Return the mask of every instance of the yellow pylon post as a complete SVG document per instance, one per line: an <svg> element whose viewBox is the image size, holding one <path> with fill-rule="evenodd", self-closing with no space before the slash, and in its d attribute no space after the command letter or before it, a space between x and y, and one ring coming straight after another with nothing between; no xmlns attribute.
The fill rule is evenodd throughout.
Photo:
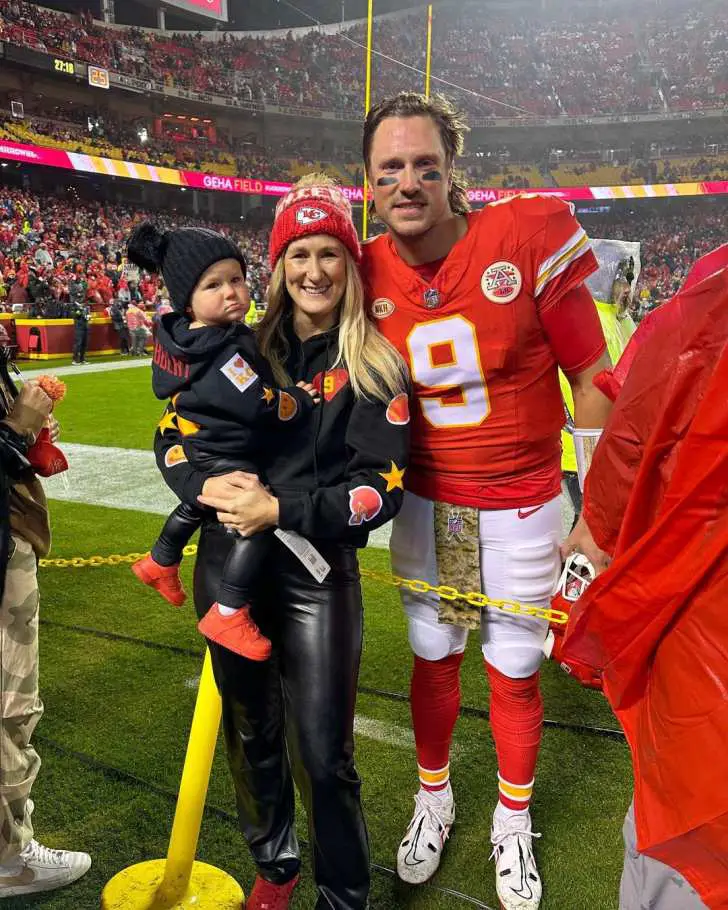
<svg viewBox="0 0 728 910"><path fill-rule="evenodd" d="M241 910L245 901L242 889L230 875L210 865L194 861L221 716L221 701L213 677L210 655L207 650L203 666L166 860L153 860L133 865L115 875L104 888L101 899L101 910Z"/></svg>
<svg viewBox="0 0 728 910"><path fill-rule="evenodd" d="M364 113L365 119L369 112L371 104L372 46L373 22L373 0L368 0L367 29L366 65L365 74L365 98ZM365 162L363 188L363 210L362 239L367 241L368 237L369 215L369 190L367 173L366 168L367 162Z"/></svg>
<svg viewBox="0 0 728 910"><path fill-rule="evenodd" d="M430 98L431 70L432 48L433 4L429 4L427 14L427 29L426 52L426 69L425 94L428 99Z"/></svg>

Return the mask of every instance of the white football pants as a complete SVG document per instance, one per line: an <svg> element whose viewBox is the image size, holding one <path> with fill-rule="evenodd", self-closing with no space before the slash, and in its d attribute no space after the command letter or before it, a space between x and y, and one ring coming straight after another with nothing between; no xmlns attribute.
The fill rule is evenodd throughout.
<svg viewBox="0 0 728 910"><path fill-rule="evenodd" d="M479 516L482 591L493 599L512 599L525 604L548 607L552 591L560 572L559 542L561 537L561 515L560 496L538 508L525 504L521 509L481 510ZM484 608L481 618L481 640L484 657L489 664L511 679L527 678L537 671L543 658L542 647L548 628L548 621L510 614L491 608ZM402 508L394 522L390 545L393 573L403 577L424 580L434 585L439 583L435 545L433 502L406 491ZM431 593L421 594L403 590L401 594L404 608L409 620L409 640L414 653L423 659L435 661L465 650L468 629L438 622L439 597Z"/></svg>

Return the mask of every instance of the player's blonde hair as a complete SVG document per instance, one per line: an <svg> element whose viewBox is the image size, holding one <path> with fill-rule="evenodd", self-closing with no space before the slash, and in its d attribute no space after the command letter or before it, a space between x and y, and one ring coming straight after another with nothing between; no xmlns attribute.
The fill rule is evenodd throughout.
<svg viewBox="0 0 728 910"><path fill-rule="evenodd" d="M408 389L408 374L405 362L397 351L377 330L366 311L364 288L357 265L347 248L342 245L346 266L346 286L339 308L337 349L334 361L328 369L345 366L355 396L379 400L386 403ZM292 313L293 303L285 285L285 251L276 264L268 288L266 313L258 327L259 349L269 362L278 385L290 385L292 380L284 366L290 354L290 346L285 334L284 323L287 316ZM309 174L302 178L295 186L336 186L335 180L323 174Z"/></svg>

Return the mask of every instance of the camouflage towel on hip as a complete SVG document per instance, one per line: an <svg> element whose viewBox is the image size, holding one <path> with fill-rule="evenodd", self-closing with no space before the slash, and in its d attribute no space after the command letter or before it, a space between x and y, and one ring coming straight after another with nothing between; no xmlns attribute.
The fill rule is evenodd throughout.
<svg viewBox="0 0 728 910"><path fill-rule="evenodd" d="M457 506L442 502L434 502L435 539L439 584L453 587L464 593L482 592L481 583L479 535L479 512L477 508ZM462 600L448 600L440 598L438 622L460 626L469 629L477 629L480 625L481 608L470 605Z"/></svg>

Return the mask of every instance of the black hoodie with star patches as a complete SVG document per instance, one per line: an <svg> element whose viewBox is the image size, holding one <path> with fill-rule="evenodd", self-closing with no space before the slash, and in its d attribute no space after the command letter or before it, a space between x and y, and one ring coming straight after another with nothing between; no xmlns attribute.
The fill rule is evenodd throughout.
<svg viewBox="0 0 728 910"><path fill-rule="evenodd" d="M308 393L295 387L282 390L274 387L270 367L257 351L252 331L240 322L225 327L207 326L191 329L189 319L183 314L169 313L162 317L157 336L152 367L153 391L158 398L172 401L160 424L159 431L164 437L173 431L187 459L194 467L208 475L220 474L235 470L260 471L261 454L279 445L282 435L295 425L313 420L314 403Z"/></svg>
<svg viewBox="0 0 728 910"><path fill-rule="evenodd" d="M345 365L334 366L338 349L338 327L301 342L294 334L289 319L286 334L290 352L285 365L293 381L307 381L322 390L322 401L310 420L299 422L289 433L279 435L280 446L271 447L262 461L266 478L279 502L279 528L298 532L309 539L332 540L358 547L366 546L369 532L393 518L401 508L409 447L409 397L405 392L386 402L354 396ZM181 498L189 501L201 492L205 477L185 463L175 463L166 455L179 439L172 433L158 432L155 441L157 463L171 489Z"/></svg>

